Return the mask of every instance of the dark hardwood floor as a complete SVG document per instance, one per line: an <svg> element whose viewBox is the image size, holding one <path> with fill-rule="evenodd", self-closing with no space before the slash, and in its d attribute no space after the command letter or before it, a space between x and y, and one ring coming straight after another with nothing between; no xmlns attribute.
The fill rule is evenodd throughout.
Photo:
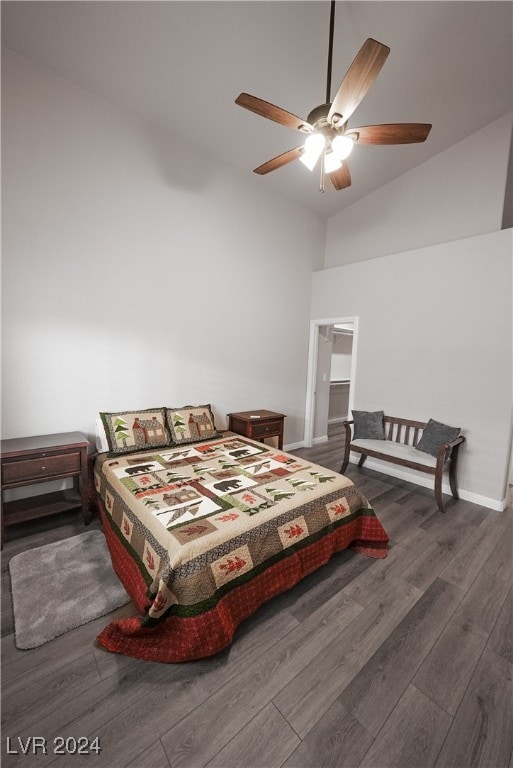
<svg viewBox="0 0 513 768"><path fill-rule="evenodd" d="M239 628L233 647L211 659L174 665L143 662L107 652L94 643L97 633L115 616L134 614L130 604L30 652L15 649L8 561L17 552L82 532L79 514L9 530L2 558L2 766L76 765L143 768L281 768L392 768L472 768L513 768L513 625L512 612L513 516L511 508L501 514L464 501L449 501L445 516L438 511L432 491L351 464L347 472L365 493L392 538L388 558L376 561L346 551L288 592L271 601ZM295 452L331 469L338 469L343 451L339 429L327 443ZM101 754L55 756L53 738L99 738ZM48 755L33 752L29 736L46 739Z"/></svg>

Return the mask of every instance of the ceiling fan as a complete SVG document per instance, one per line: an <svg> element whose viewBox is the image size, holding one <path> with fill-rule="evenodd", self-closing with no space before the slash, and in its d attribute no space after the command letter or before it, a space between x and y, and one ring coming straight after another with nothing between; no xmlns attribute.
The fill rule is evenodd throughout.
<svg viewBox="0 0 513 768"><path fill-rule="evenodd" d="M335 0L331 0L326 95L326 102L314 108L305 120L281 108L250 94L242 93L236 98L235 103L253 112L287 127L309 134L304 144L283 153L254 169L255 173L263 175L277 169L298 158L311 171L321 159L321 172L320 191L325 192L325 175L328 175L335 189L339 190L351 186L351 177L346 160L355 145L387 145L425 142L432 125L422 123L408 123L388 124L354 127L348 127L348 121L374 82L390 52L390 48L371 38L367 39L357 54L345 75L335 96L331 102L331 78L335 8Z"/></svg>

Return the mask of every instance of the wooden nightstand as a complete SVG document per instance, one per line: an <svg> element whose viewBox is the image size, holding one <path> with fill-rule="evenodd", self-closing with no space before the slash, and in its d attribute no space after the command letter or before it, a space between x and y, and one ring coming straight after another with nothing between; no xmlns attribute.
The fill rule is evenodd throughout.
<svg viewBox="0 0 513 768"><path fill-rule="evenodd" d="M254 410L244 412L232 413L228 414L229 420L228 429L234 432L255 440L263 442L265 438L278 436L278 448L283 450L283 439L284 419L286 415L266 410Z"/></svg>
<svg viewBox="0 0 513 768"><path fill-rule="evenodd" d="M69 478L73 478L73 488L3 503L2 508L1 541L3 546L4 527L81 507L85 524L90 522L87 501L87 453L89 444L84 435L78 432L72 432L32 437L1 440L1 483L2 499L5 490L44 482Z"/></svg>

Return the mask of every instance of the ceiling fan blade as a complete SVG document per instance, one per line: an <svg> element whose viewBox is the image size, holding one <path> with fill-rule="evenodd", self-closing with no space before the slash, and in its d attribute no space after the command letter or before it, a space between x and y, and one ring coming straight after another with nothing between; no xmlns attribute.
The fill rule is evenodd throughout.
<svg viewBox="0 0 513 768"><path fill-rule="evenodd" d="M258 167L253 172L262 175L266 174L281 167L286 164L300 157L303 152L303 147L301 146L287 151L277 156Z"/></svg>
<svg viewBox="0 0 513 768"><path fill-rule="evenodd" d="M346 162L343 162L342 166L338 169L330 173L329 176L332 183L336 190L340 190L349 187L351 184L351 178L348 165Z"/></svg>
<svg viewBox="0 0 513 768"><path fill-rule="evenodd" d="M305 133L310 133L315 129L306 121L281 108L259 98L246 93L242 93L235 99L235 103L255 113L280 124Z"/></svg>
<svg viewBox="0 0 513 768"><path fill-rule="evenodd" d="M358 144L367 145L389 145L398 144L419 143L425 141L431 129L432 124L414 123L386 124L351 128L344 134L354 139Z"/></svg>
<svg viewBox="0 0 513 768"><path fill-rule="evenodd" d="M341 125L346 122L367 93L381 69L390 51L389 47L369 38L363 45L350 66L336 94L328 115L328 122L335 126Z"/></svg>

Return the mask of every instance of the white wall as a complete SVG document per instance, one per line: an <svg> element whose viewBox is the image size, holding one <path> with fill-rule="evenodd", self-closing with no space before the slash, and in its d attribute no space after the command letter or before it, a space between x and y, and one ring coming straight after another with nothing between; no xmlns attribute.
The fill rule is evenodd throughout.
<svg viewBox="0 0 513 768"><path fill-rule="evenodd" d="M303 438L311 272L323 264L325 225L320 219L251 184L251 180L211 161L158 129L5 50L3 73L3 438L76 430L92 436L98 411L211 402L219 427L223 428L227 411L266 408L286 413L285 442L292 445Z"/></svg>
<svg viewBox="0 0 513 768"><path fill-rule="evenodd" d="M401 252L412 249L500 230L503 218L508 161L512 127L512 115L508 114L405 174L332 217L328 220L325 266L330 267ZM362 152L372 148L361 147Z"/></svg>
<svg viewBox="0 0 513 768"><path fill-rule="evenodd" d="M313 276L311 319L341 316L359 316L359 335L354 386L355 408L365 410L383 409L388 414L426 421L430 418L462 428L467 440L460 453L459 484L463 497L499 508L505 496L511 423L512 359L511 289L512 229L321 271ZM382 464L383 471L389 471L391 466Z"/></svg>
<svg viewBox="0 0 513 768"><path fill-rule="evenodd" d="M3 399L3 438L79 429L92 437L97 411L211 401L221 428L228 411L262 407L286 412L285 443L294 444L303 438L311 272L323 265L325 225L312 214L258 188L245 177L200 156L168 134L4 50L3 74ZM414 418L434 418L462 426L469 440L462 454L460 486L473 496L496 501L503 498L511 419L511 231L471 237L476 221L488 231L500 228L505 172L497 158L506 154L511 122L505 119L489 126L486 167L496 169L493 183L484 175L479 153L470 158L471 148L481 144L479 133L423 165L416 176L406 175L386 187L328 222L326 262L358 254L365 259L399 248L394 238L404 232L419 239L396 255L318 272L313 277L311 318L360 317L355 408L376 408ZM427 199L407 227L408 201L426 173ZM453 241L416 250L427 230ZM464 190L482 174L478 201ZM453 215L465 232L442 230ZM446 186L455 175L459 179L452 201ZM361 216L359 236L351 224ZM376 206L376 227L368 216Z"/></svg>

